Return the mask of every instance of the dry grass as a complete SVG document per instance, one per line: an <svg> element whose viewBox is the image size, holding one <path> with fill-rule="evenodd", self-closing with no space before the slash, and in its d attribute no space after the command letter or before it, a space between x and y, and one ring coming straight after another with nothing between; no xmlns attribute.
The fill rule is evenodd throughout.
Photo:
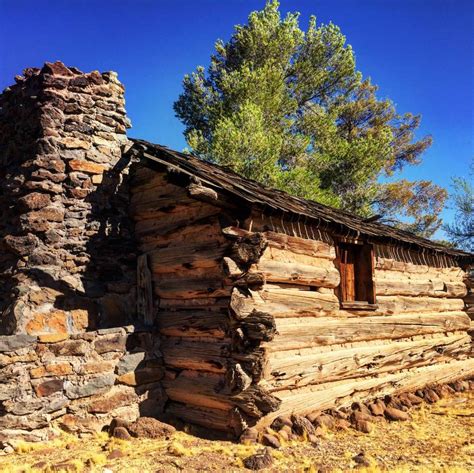
<svg viewBox="0 0 474 473"><path fill-rule="evenodd" d="M362 472L390 471L395 472L465 472L474 470L474 444L471 439L474 433L474 393L464 393L445 399L432 406L423 405L420 409L412 411L412 420L404 423L377 423L372 434L361 434L352 430L326 433L319 445L314 446L305 442L295 442L284 444L280 450L273 450L274 465L270 471L307 472L328 471L345 471L359 467L352 458L363 451L371 466L358 469ZM0 471L9 473L66 471L77 472L102 472L106 471L134 473L187 471L234 472L243 470L243 459L257 451L261 446L235 444L228 442L203 440L178 431L170 441L144 440L123 441L109 438L105 433L86 440L65 434L54 441L43 444L19 443L14 454L0 457ZM109 459L110 452L118 453L121 458Z"/></svg>

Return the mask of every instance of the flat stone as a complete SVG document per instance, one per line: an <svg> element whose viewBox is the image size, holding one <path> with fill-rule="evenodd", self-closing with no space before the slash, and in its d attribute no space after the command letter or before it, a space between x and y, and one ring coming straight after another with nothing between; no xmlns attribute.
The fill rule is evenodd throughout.
<svg viewBox="0 0 474 473"><path fill-rule="evenodd" d="M49 350L56 355L77 356L81 356L86 354L89 350L89 344L81 340L65 340L67 341L51 344L53 345L48 346Z"/></svg>
<svg viewBox="0 0 474 473"><path fill-rule="evenodd" d="M34 387L37 396L41 397L45 397L59 391L62 391L64 383L63 380L57 379L52 379L54 380L49 380L39 384Z"/></svg>
<svg viewBox="0 0 474 473"><path fill-rule="evenodd" d="M23 334L18 335L4 335L0 336L0 352L9 352L18 350L22 348L32 347L36 343L37 339L36 337Z"/></svg>
<svg viewBox="0 0 474 473"><path fill-rule="evenodd" d="M135 371L126 373L122 375L117 378L117 382L123 384L130 386L138 386L142 384L146 384L161 380L164 375L164 369L161 365L156 367L146 367L138 369Z"/></svg>
<svg viewBox="0 0 474 473"><path fill-rule="evenodd" d="M38 335L38 342L43 343L55 343L66 340L70 337L68 333L55 333L53 334L46 334Z"/></svg>
<svg viewBox="0 0 474 473"><path fill-rule="evenodd" d="M89 161L83 160L72 159L68 163L71 169L71 170L84 172L90 174L101 175L107 168L106 166Z"/></svg>
<svg viewBox="0 0 474 473"><path fill-rule="evenodd" d="M108 352L117 351L125 351L126 347L126 337L119 333L115 334L102 336L95 341L94 346L95 350L100 354Z"/></svg>
<svg viewBox="0 0 474 473"><path fill-rule="evenodd" d="M105 374L105 375L96 377L81 385L74 385L68 381L65 384L65 392L67 397L71 399L75 399L90 396L96 394L113 385L115 381L115 374Z"/></svg>
<svg viewBox="0 0 474 473"><path fill-rule="evenodd" d="M129 388L127 391L119 390L120 386L115 386L111 389L117 390L114 392L109 392L98 398L93 400L88 407L88 412L95 413L107 413L119 407L129 405L135 402L138 402L138 397L134 390Z"/></svg>
<svg viewBox="0 0 474 473"><path fill-rule="evenodd" d="M33 378L39 378L47 376L62 376L67 375L72 373L72 368L70 363L65 362L61 363L57 363L49 364L35 368L30 370L30 376Z"/></svg>
<svg viewBox="0 0 474 473"><path fill-rule="evenodd" d="M136 352L138 353L127 354L121 359L117 365L116 369L116 373L120 376L124 374L135 370L138 366L145 358L145 352Z"/></svg>

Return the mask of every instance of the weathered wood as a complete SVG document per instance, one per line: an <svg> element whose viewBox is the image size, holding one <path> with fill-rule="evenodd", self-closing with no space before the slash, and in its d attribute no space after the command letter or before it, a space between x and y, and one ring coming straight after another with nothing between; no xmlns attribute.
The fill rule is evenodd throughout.
<svg viewBox="0 0 474 473"><path fill-rule="evenodd" d="M254 233L244 237L241 237L231 245L230 252L230 256L240 268L248 269L250 265L259 261L267 245L267 242L263 235L258 233Z"/></svg>
<svg viewBox="0 0 474 473"><path fill-rule="evenodd" d="M317 267L310 265L295 263L287 263L274 260L260 260L257 264L253 265L251 271L259 272L263 274L268 282L286 283L290 283L298 285L319 286L330 288L334 288L338 286L340 282L340 278L339 271L334 267Z"/></svg>
<svg viewBox="0 0 474 473"><path fill-rule="evenodd" d="M230 307L237 318L244 318L255 309L264 311L276 317L291 317L320 315L324 316L330 313L336 313L339 309L339 302L334 293L330 294L307 290L296 287L284 287L266 284L261 291L244 291L237 289L233 290L231 298Z"/></svg>
<svg viewBox="0 0 474 473"><path fill-rule="evenodd" d="M291 253L300 254L333 260L335 257L335 251L334 246L319 240L300 238L287 235L282 233L278 233L271 231L261 231L263 235L268 242L269 247L277 249L286 250ZM251 231L236 227L228 227L223 229L223 233L229 237L233 237L233 238L246 236L253 233Z"/></svg>
<svg viewBox="0 0 474 473"><path fill-rule="evenodd" d="M470 322L468 316L462 311L457 312L406 314L358 318L310 317L275 319L278 333L270 343L264 342L263 346L269 351L279 351L295 349L305 347L346 343L352 341L368 341L372 340L406 338L417 335L467 330Z"/></svg>
<svg viewBox="0 0 474 473"><path fill-rule="evenodd" d="M169 233L157 235L153 234L140 238L139 247L141 251L146 252L154 249L172 246L179 246L187 242L191 241L196 244L203 243L217 242L224 244L226 241L221 232L217 217L208 217L206 223L196 223L192 225L186 225Z"/></svg>
<svg viewBox="0 0 474 473"><path fill-rule="evenodd" d="M281 400L269 393L262 387L257 385L253 385L246 390L238 394L231 397L232 402L236 405L246 414L251 417L259 418L269 413L277 410L281 404Z"/></svg>
<svg viewBox="0 0 474 473"><path fill-rule="evenodd" d="M185 299L181 298L167 299L161 299L159 302L159 306L160 310L179 310L183 309L188 310L196 309L200 310L204 308L213 307L211 308L217 309L221 308L224 309L228 308L229 302L229 297L215 298L208 297L210 298L197 298Z"/></svg>
<svg viewBox="0 0 474 473"><path fill-rule="evenodd" d="M231 293L231 289L228 285L223 287L223 283L222 279L213 278L194 279L172 280L166 281L164 280L156 284L154 293L162 299L174 299L178 298L185 299L229 297Z"/></svg>
<svg viewBox="0 0 474 473"><path fill-rule="evenodd" d="M197 310L195 311L179 311L175 312L167 311L160 311L157 318L157 325L162 335L176 337L205 337L221 339L225 338L228 327L228 316L221 312L215 312L207 310Z"/></svg>
<svg viewBox="0 0 474 473"><path fill-rule="evenodd" d="M217 201L219 196L216 191L208 187L195 183L191 183L187 188L188 193L192 198L200 200L207 202L213 202Z"/></svg>
<svg viewBox="0 0 474 473"><path fill-rule="evenodd" d="M254 310L246 317L239 321L238 325L242 330L246 339L253 342L270 341L274 338L276 331L276 326L274 317L267 313L260 311Z"/></svg>
<svg viewBox="0 0 474 473"><path fill-rule="evenodd" d="M450 382L450 381L474 375L474 358L463 360L457 360L447 363L442 363L424 367L414 368L384 375L331 382L278 392L277 397L283 401L278 410L266 416L259 422L259 426L268 425L277 415L286 415L297 412L303 415L319 410L323 410L335 407L349 406L354 402L360 401L389 394L394 394L406 391L413 391L429 384Z"/></svg>
<svg viewBox="0 0 474 473"><path fill-rule="evenodd" d="M146 254L138 255L137 262L137 315L144 324L150 326L154 324L154 308L153 299L152 276L148 264L148 258Z"/></svg>
<svg viewBox="0 0 474 473"><path fill-rule="evenodd" d="M271 354L268 358L267 368L269 372L268 381L270 391L299 387L310 384L314 384L342 379L354 378L394 371L448 361L457 358L464 358L469 355L471 341L464 331L455 334L425 337L420 340L405 339L389 343L375 343L325 351L315 349L303 356L297 354L302 350L294 350L287 352ZM285 357L280 356L285 353Z"/></svg>
<svg viewBox="0 0 474 473"><path fill-rule="evenodd" d="M230 410L202 408L175 402L171 402L167 404L166 410L167 414L177 417L185 422L195 424L213 430L228 432L231 427Z"/></svg>
<svg viewBox="0 0 474 473"><path fill-rule="evenodd" d="M188 404L189 405L215 409L230 410L234 405L228 395L218 393L223 390L225 383L225 378L221 374L201 372L187 370L182 372L174 379L164 379L162 383L167 395L170 400Z"/></svg>
<svg viewBox="0 0 474 473"><path fill-rule="evenodd" d="M154 235L167 234L181 227L193 224L199 223L211 217L219 214L219 208L202 203L194 203L188 205L176 206L168 212L162 211L155 212L151 215L147 215L147 218L136 219L135 234L140 238L150 235Z"/></svg>
<svg viewBox="0 0 474 473"><path fill-rule="evenodd" d="M231 356L231 345L230 340L212 340L202 341L185 339L187 338L164 337L160 347L162 352L165 365L169 367L200 371L207 371L217 373L225 373L227 364Z"/></svg>
<svg viewBox="0 0 474 473"><path fill-rule="evenodd" d="M462 299L452 299L429 297L392 296L385 296L379 295L377 298L377 303L380 311L389 314L396 314L412 312L432 312L457 311L465 309Z"/></svg>
<svg viewBox="0 0 474 473"><path fill-rule="evenodd" d="M421 279L406 279L402 280L393 278L382 278L376 277L376 291L377 295L390 295L423 296L444 297L461 298L465 296L467 292L466 286L461 282L445 282L441 280Z"/></svg>
<svg viewBox="0 0 474 473"><path fill-rule="evenodd" d="M171 268L183 266L185 268L190 269L194 268L215 267L216 263L220 261L226 249L216 241L209 243L200 243L196 244L190 243L174 247L162 248L149 252L153 272L162 272L165 267L167 272L171 272Z"/></svg>

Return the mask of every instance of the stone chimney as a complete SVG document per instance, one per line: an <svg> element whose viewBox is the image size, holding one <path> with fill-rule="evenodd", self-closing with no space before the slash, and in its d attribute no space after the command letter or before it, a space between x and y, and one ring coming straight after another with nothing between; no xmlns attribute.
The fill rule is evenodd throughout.
<svg viewBox="0 0 474 473"><path fill-rule="evenodd" d="M122 154L127 144L126 129L130 127L124 106L124 88L114 72L97 72L85 73L58 62L46 63L42 69L26 69L23 76L15 77L16 83L0 94L0 283L0 334L22 334L75 333L105 327L124 325L133 321L134 309L135 259L132 227L127 215L128 201L128 163Z"/></svg>

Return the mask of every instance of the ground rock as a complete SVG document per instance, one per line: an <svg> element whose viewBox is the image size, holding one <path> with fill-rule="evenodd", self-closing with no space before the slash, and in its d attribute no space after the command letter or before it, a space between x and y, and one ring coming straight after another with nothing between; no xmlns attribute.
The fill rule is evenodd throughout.
<svg viewBox="0 0 474 473"><path fill-rule="evenodd" d="M273 458L268 447L259 452L244 459L243 463L246 468L252 470L258 470L270 467L273 462Z"/></svg>
<svg viewBox="0 0 474 473"><path fill-rule="evenodd" d="M405 412L401 410L397 409L393 407L387 407L385 410L385 415L389 420L394 421L405 421L409 419L409 415Z"/></svg>
<svg viewBox="0 0 474 473"><path fill-rule="evenodd" d="M112 436L119 439L124 440L130 440L133 438L125 427L116 427L112 432Z"/></svg>
<svg viewBox="0 0 474 473"><path fill-rule="evenodd" d="M369 421L361 419L354 422L353 425L354 429L361 432L369 434L372 430L372 425Z"/></svg>
<svg viewBox="0 0 474 473"><path fill-rule="evenodd" d="M291 427L292 427L293 424L291 418L288 416L278 416L278 417L274 419L271 425L271 428L276 431L278 431L282 429L285 425Z"/></svg>
<svg viewBox="0 0 474 473"><path fill-rule="evenodd" d="M308 435L315 434L315 428L308 419L302 416L292 415L291 420L292 418L292 428L295 434L302 436L303 435Z"/></svg>
<svg viewBox="0 0 474 473"><path fill-rule="evenodd" d="M165 438L169 438L176 430L173 426L164 423L156 419L149 417L141 417L127 427L132 436L143 438L160 439Z"/></svg>
<svg viewBox="0 0 474 473"><path fill-rule="evenodd" d="M278 438L273 435L267 433L262 436L262 444L269 447L278 449L281 445L279 440L278 439Z"/></svg>

